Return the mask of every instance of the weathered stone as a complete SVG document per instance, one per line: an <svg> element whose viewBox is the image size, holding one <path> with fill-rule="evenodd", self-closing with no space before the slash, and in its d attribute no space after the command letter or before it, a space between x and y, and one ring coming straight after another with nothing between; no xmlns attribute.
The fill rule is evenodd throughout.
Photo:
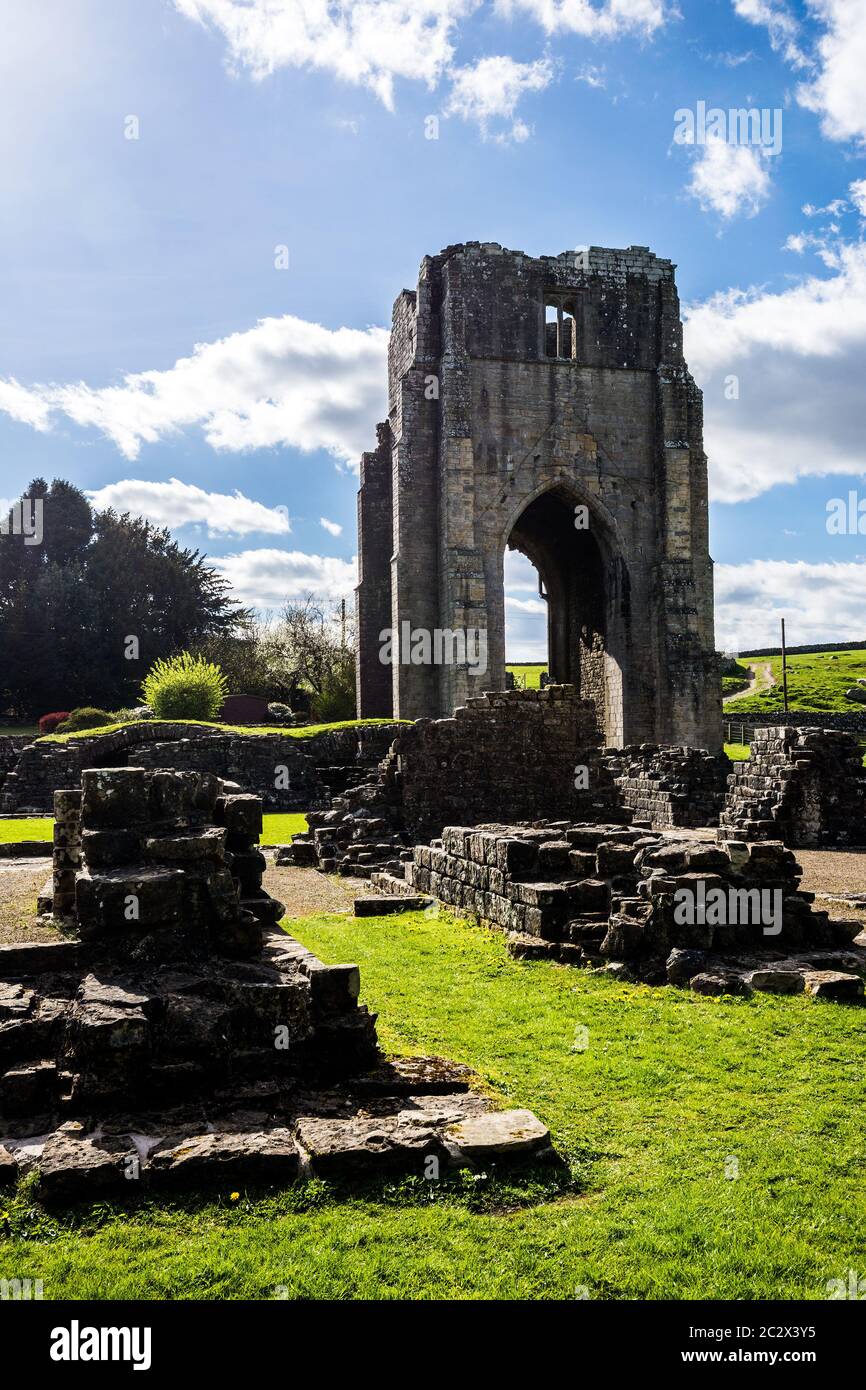
<svg viewBox="0 0 866 1390"><path fill-rule="evenodd" d="M125 1161L136 1158L132 1145L109 1149L101 1146L89 1138L73 1134L59 1132L48 1137L38 1160L38 1186L40 1196L46 1203L82 1199L93 1200L105 1195L118 1195L126 1185L125 1173L132 1171Z"/></svg>
<svg viewBox="0 0 866 1390"><path fill-rule="evenodd" d="M5 1187L14 1186L18 1177L18 1166L12 1153L4 1146L0 1144L0 1191Z"/></svg>
<svg viewBox="0 0 866 1390"><path fill-rule="evenodd" d="M697 975L703 972L706 959L706 953L701 951L675 948L670 954L666 963L666 974L669 983L677 985L686 985Z"/></svg>
<svg viewBox="0 0 866 1390"><path fill-rule="evenodd" d="M550 1147L550 1132L529 1110L516 1109L507 1111L493 1111L486 1114L468 1118L448 1127L445 1136L463 1158L478 1160L497 1158L524 1157Z"/></svg>
<svg viewBox="0 0 866 1390"><path fill-rule="evenodd" d="M305 1116L297 1121L296 1135L301 1147L309 1157L313 1172L321 1176L339 1176L377 1171L423 1171L424 1160L432 1156L444 1160L448 1156L441 1136L426 1119L411 1111L402 1111L394 1115L332 1119Z"/></svg>
<svg viewBox="0 0 866 1390"><path fill-rule="evenodd" d="M721 746L720 686L712 633L712 585L705 527L691 525L697 502L707 492L700 395L685 366L673 265L642 248L588 250L588 265L577 265L573 253L537 258L470 241L424 259L417 292L404 291L395 302L389 369L392 412L378 431L378 448L362 456L359 500L358 713L438 718L460 707L459 721L473 728L485 690L497 699L519 697L528 719L557 706L556 682L572 682L593 705L608 743L634 742L649 737L713 748ZM548 579L552 685L542 690L506 690L501 556L503 542L534 556ZM394 626L394 640L403 640L403 625L427 635L463 635L468 622L485 633L484 660L381 661L381 632ZM531 755L513 763L515 792L547 770L530 738ZM545 311L553 306L560 321L545 328ZM513 801L501 800L515 820L524 814ZM576 526L576 505L585 505L586 526ZM504 782L510 759L504 748L499 774ZM464 822L491 818L463 812ZM472 776L459 779L472 796ZM435 400L424 384L438 382ZM614 576L630 576L626 589Z"/></svg>
<svg viewBox="0 0 866 1390"><path fill-rule="evenodd" d="M864 996L864 981L859 975L831 970L818 970L805 972L806 988L811 995L817 998L839 1000L850 1000L859 999Z"/></svg>
<svg viewBox="0 0 866 1390"><path fill-rule="evenodd" d="M781 726L755 728L749 760L735 764L718 830L721 838L735 837L745 841L777 839L792 847L866 845L866 771L863 767L858 738L841 730Z"/></svg>
<svg viewBox="0 0 866 1390"><path fill-rule="evenodd" d="M695 974L690 980L690 987L692 991L699 994L715 996L728 995L746 995L750 993L750 989L743 977L732 972L714 971Z"/></svg>
<svg viewBox="0 0 866 1390"><path fill-rule="evenodd" d="M803 972L797 970L777 969L767 968L752 971L748 976L748 981L752 989L765 992L788 994L803 992L805 981Z"/></svg>
<svg viewBox="0 0 866 1390"><path fill-rule="evenodd" d="M147 786L144 773L141 769L124 767L111 769L107 768L85 771L82 775L82 817L91 828L117 828L124 829L145 820L147 813Z"/></svg>
<svg viewBox="0 0 866 1390"><path fill-rule="evenodd" d="M300 1165L298 1150L288 1128L278 1128L264 1131L218 1132L188 1136L179 1142L158 1147L149 1156L146 1172L156 1186L166 1187L290 1183L298 1176Z"/></svg>

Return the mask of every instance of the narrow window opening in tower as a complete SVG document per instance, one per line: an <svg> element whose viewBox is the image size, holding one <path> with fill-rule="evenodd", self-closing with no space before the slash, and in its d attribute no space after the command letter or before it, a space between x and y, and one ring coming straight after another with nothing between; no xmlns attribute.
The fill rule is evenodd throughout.
<svg viewBox="0 0 866 1390"><path fill-rule="evenodd" d="M516 550L505 550L505 629L506 669L517 688L533 688L539 686L542 673L549 674L547 595L539 572L526 556Z"/></svg>
<svg viewBox="0 0 866 1390"><path fill-rule="evenodd" d="M566 301L562 294L545 297L545 352L548 357L572 359L574 355L575 335L574 306L571 301Z"/></svg>

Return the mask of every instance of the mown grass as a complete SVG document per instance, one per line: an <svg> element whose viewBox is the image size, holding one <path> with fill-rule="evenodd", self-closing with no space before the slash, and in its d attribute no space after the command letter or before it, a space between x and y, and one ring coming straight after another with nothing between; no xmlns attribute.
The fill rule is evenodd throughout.
<svg viewBox="0 0 866 1390"><path fill-rule="evenodd" d="M750 745L746 743L732 742L724 744L724 750L732 761L746 761L750 756Z"/></svg>
<svg viewBox="0 0 866 1390"><path fill-rule="evenodd" d="M858 678L866 678L866 649L860 648L841 652L795 654L787 658L788 680L788 704L791 711L813 711L866 713L866 704L847 699L844 691L856 685ZM770 664L776 685L736 702L736 716L783 710L782 665L781 657L748 658L763 666Z"/></svg>
<svg viewBox="0 0 866 1390"><path fill-rule="evenodd" d="M529 1106L546 1122L573 1169L567 1181L536 1171L528 1186L491 1175L464 1183L393 1183L351 1194L322 1185L261 1198L253 1194L151 1204L127 1213L105 1205L66 1217L42 1214L27 1191L6 1203L5 1239L0 1239L0 1276L42 1278L46 1298L269 1298L279 1289L291 1298L571 1298L584 1288L593 1299L824 1299L828 1280L862 1268L866 1226L861 1180L866 1149L862 1118L865 1090L863 1009L796 998L708 999L681 991L634 986L547 963L524 964L508 957L502 937L445 916L430 920L419 914L377 920L323 916L292 923L292 931L325 960L360 963L364 998L379 1014L379 1037L391 1052L438 1053L472 1065L504 1104ZM588 1045L580 1051L580 1027L588 1029Z"/></svg>
<svg viewBox="0 0 866 1390"><path fill-rule="evenodd" d="M53 816L43 818L18 818L0 819L0 843L17 843L23 841L46 841L51 842L53 838Z"/></svg>
<svg viewBox="0 0 866 1390"><path fill-rule="evenodd" d="M240 733L250 735L268 735L279 734L296 739L307 739L326 732L369 725L387 724L396 722L407 723L412 721L375 718L359 719L295 727L280 725L267 726L235 725L212 721L191 720L151 721L126 721L68 733L46 735L37 741L41 743L66 743L74 740L113 733L125 728L144 726L156 730L160 724L167 723L211 728L224 733Z"/></svg>
<svg viewBox="0 0 866 1390"><path fill-rule="evenodd" d="M541 675L548 670L545 664L509 664L505 667L508 671L512 672L515 678L515 683L518 688L533 689L540 688Z"/></svg>
<svg viewBox="0 0 866 1390"><path fill-rule="evenodd" d="M262 845L289 844L295 835L306 831L308 827L306 815L302 813L273 813L263 815L263 831L261 839Z"/></svg>
<svg viewBox="0 0 866 1390"><path fill-rule="evenodd" d="M41 841L51 841L53 836L53 818L18 818L0 819L0 842ZM275 813L263 815L262 845L290 843L294 835L307 830L307 819L303 813Z"/></svg>

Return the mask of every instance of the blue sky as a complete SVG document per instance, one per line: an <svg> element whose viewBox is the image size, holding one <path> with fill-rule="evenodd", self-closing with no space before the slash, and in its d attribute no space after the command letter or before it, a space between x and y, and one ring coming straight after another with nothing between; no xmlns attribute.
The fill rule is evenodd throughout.
<svg viewBox="0 0 866 1390"><path fill-rule="evenodd" d="M0 157L4 186L0 230L0 494L11 499L36 475L68 477L106 504L146 511L220 563L244 599L266 609L312 588L332 598L352 594L357 456L384 412L384 334L395 294L416 282L420 258L458 240L492 240L539 255L586 245L646 245L677 262L689 364L704 388L720 645L735 647L772 640L784 612L793 641L866 636L866 533L827 534L827 500L855 491L866 507L863 384L866 371L866 12L864 1L666 0L350 0L342 6L269 0L0 0L5 45L0 55ZM781 152L726 140L677 144L676 113L698 105L781 111ZM542 621L525 568L509 567L511 656L543 656Z"/></svg>

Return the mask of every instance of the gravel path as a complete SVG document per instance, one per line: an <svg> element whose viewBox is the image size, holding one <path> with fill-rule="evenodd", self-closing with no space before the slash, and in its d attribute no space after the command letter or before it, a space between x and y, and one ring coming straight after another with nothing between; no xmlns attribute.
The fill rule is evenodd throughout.
<svg viewBox="0 0 866 1390"><path fill-rule="evenodd" d="M271 862L262 882L265 889L286 905L286 917L297 918L326 913L351 913L354 898L369 890L364 880L322 874L313 868L275 867Z"/></svg>
<svg viewBox="0 0 866 1390"><path fill-rule="evenodd" d="M835 917L861 917L866 924L866 851L795 850L795 854L804 870L801 887L818 895L818 905ZM850 897L859 898L860 902L850 902Z"/></svg>
<svg viewBox="0 0 866 1390"><path fill-rule="evenodd" d="M28 859L3 861L0 865L0 943L59 939L53 929L38 924L36 920L36 898L51 873L50 859Z"/></svg>
<svg viewBox="0 0 866 1390"><path fill-rule="evenodd" d="M770 663L760 664L753 662L748 663L752 675L749 685L745 688L723 698L723 705L726 706L732 703L770 688L776 684Z"/></svg>

